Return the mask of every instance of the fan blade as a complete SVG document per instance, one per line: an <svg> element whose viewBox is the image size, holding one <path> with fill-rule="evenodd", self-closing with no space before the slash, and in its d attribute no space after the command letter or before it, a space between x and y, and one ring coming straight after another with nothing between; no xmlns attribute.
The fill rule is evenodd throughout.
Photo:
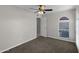
<svg viewBox="0 0 79 59"><path fill-rule="evenodd" d="M45 11L44 14L46 13Z"/></svg>
<svg viewBox="0 0 79 59"><path fill-rule="evenodd" d="M33 12L36 13L38 13L38 11Z"/></svg>
<svg viewBox="0 0 79 59"><path fill-rule="evenodd" d="M37 10L39 9L29 8L33 10Z"/></svg>
<svg viewBox="0 0 79 59"><path fill-rule="evenodd" d="M53 9L46 9L43 11L53 11Z"/></svg>

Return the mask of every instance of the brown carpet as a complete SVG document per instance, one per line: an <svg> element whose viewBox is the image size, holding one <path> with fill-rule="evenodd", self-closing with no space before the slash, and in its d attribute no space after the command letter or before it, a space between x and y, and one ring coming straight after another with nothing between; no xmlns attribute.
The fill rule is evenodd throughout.
<svg viewBox="0 0 79 59"><path fill-rule="evenodd" d="M75 43L69 42L64 41L51 38L41 37L39 37L35 39L21 45L16 47L2 53L77 53L78 52L76 47Z"/></svg>

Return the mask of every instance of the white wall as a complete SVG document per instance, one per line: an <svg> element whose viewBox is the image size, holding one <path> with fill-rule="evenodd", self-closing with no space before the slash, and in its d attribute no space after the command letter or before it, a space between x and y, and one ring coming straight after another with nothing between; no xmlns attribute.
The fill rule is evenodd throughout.
<svg viewBox="0 0 79 59"><path fill-rule="evenodd" d="M79 53L79 5L76 9L76 43L78 50Z"/></svg>
<svg viewBox="0 0 79 59"><path fill-rule="evenodd" d="M45 15L41 17L41 36L47 37L47 20L45 16Z"/></svg>
<svg viewBox="0 0 79 59"><path fill-rule="evenodd" d="M47 36L50 37L64 40L68 41L75 42L76 38L75 40L75 10L68 10L66 11L56 12L49 14L46 16L47 20ZM67 38L63 38L59 37L59 29L58 31L59 27L59 19L62 17L64 16L68 17L70 22L69 25L69 35L70 37L66 39Z"/></svg>
<svg viewBox="0 0 79 59"><path fill-rule="evenodd" d="M16 8L12 6L0 6L0 52L6 50L10 48L12 48L18 45L24 43L22 42L26 42L35 38L36 38L36 17L33 13L29 13L28 11L21 10L23 9Z"/></svg>

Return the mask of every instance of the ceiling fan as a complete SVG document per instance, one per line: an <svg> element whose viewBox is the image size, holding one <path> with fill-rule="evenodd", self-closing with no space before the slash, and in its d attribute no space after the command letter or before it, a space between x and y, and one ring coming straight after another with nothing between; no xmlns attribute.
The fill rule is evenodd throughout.
<svg viewBox="0 0 79 59"><path fill-rule="evenodd" d="M47 10L48 11L53 11L53 9L45 9L45 5L38 5L38 9L31 8L31 9L36 10L38 11L34 12L40 14L45 14Z"/></svg>

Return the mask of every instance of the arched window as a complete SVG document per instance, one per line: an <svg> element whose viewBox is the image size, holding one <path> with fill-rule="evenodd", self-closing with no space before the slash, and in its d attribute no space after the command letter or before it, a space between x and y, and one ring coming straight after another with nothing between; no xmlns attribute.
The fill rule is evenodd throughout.
<svg viewBox="0 0 79 59"><path fill-rule="evenodd" d="M65 17L61 17L59 20L59 35L60 37L69 38L69 18Z"/></svg>
<svg viewBox="0 0 79 59"><path fill-rule="evenodd" d="M69 20L69 18L65 17L61 17L60 20Z"/></svg>

